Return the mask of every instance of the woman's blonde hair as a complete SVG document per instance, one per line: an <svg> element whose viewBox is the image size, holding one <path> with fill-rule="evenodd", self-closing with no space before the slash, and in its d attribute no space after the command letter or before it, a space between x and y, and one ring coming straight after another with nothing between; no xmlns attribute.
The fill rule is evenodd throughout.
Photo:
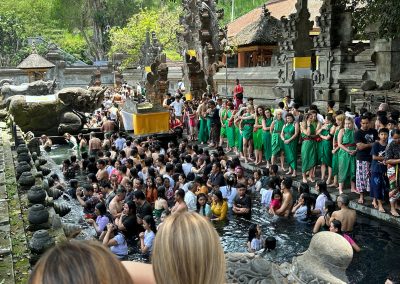
<svg viewBox="0 0 400 284"><path fill-rule="evenodd" d="M158 232L155 239L152 258L153 270L157 284L216 284L225 283L225 260L223 250L221 246L219 236L208 220L196 213L192 212L187 212L168 217L163 224L162 228Z"/></svg>
<svg viewBox="0 0 400 284"><path fill-rule="evenodd" d="M35 266L28 283L31 284L67 284L71 283L78 284L105 284L112 283L123 284L132 283L132 279L125 268L117 258L106 247L95 241L73 241L63 243L51 249L42 256Z"/></svg>
<svg viewBox="0 0 400 284"><path fill-rule="evenodd" d="M344 128L344 124L346 117L344 114L339 114L341 115L336 116L336 121L337 119L340 123L340 125L337 125L341 128Z"/></svg>
<svg viewBox="0 0 400 284"><path fill-rule="evenodd" d="M274 114L274 118L276 118L278 114L283 114L283 110L279 109L275 109Z"/></svg>

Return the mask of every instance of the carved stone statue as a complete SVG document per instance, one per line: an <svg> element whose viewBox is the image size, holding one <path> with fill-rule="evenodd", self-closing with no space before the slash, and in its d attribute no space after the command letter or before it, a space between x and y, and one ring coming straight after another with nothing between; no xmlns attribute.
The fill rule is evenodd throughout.
<svg viewBox="0 0 400 284"><path fill-rule="evenodd" d="M345 272L353 257L353 250L347 240L337 233L327 232L321 232L313 236L308 249L302 254L293 258L291 263L284 263L280 266L261 257L253 254L245 253L230 253L226 255L227 268L226 277L228 283L259 283L263 284L272 283L293 283L340 284L349 283Z"/></svg>
<svg viewBox="0 0 400 284"><path fill-rule="evenodd" d="M40 80L29 83L24 83L20 85L14 85L10 84L11 80L2 80L2 86L0 83L0 90L2 105L6 102L9 97L17 95L21 95L40 96L44 95L53 94L56 87L56 80L50 81L44 81Z"/></svg>
<svg viewBox="0 0 400 284"><path fill-rule="evenodd" d="M75 135L81 131L86 121L84 113L92 112L100 106L104 98L104 93L108 88L96 87L92 87L87 90L80 88L65 88L56 93L54 99L48 99L47 101L27 102L25 96L20 95L11 97L8 103L8 111L13 115L15 123L24 131L31 131L36 135L40 135L44 133L48 135L59 135L68 132Z"/></svg>

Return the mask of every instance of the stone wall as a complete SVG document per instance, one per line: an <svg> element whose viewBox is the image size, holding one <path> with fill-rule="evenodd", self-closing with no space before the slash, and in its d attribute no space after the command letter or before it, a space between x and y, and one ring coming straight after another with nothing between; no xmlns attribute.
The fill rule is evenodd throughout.
<svg viewBox="0 0 400 284"><path fill-rule="evenodd" d="M103 67L91 66L79 66L67 67L61 62L60 62L46 74L46 80L52 80L56 77L58 90L67 87L81 87L86 88L89 84L95 71L99 68L101 73L101 81L103 85L109 86L113 86L114 82L114 72L111 64ZM24 83L28 83L28 77L25 71L14 68L0 68L0 81L4 79L13 79L15 86ZM128 84L135 86L138 82L142 81L142 69L128 69L123 72L124 80L126 80ZM177 89L177 84L182 78L182 71L180 67L169 67L169 71L168 78L170 82L170 91L172 92Z"/></svg>
<svg viewBox="0 0 400 284"><path fill-rule="evenodd" d="M280 97L274 91L274 87L278 82L278 75L277 77L278 70L274 67L255 67L251 68L228 68L227 73L227 84L228 92L226 92L226 69L224 68L220 69L218 73L214 77L218 93L224 97L227 95L231 98L235 84L235 80L239 79L244 89L244 98L253 97L256 103L270 104L276 101L276 99Z"/></svg>

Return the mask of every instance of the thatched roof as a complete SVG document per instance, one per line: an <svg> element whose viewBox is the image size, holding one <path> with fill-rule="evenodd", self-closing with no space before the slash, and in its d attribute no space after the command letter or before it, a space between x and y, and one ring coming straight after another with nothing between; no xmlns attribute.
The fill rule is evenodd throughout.
<svg viewBox="0 0 400 284"><path fill-rule="evenodd" d="M281 27L281 22L277 19L268 14L267 15L261 14L258 19L254 21L245 27L230 40L233 41L235 45L239 46L252 45L270 45L277 44L282 34Z"/></svg>
<svg viewBox="0 0 400 284"><path fill-rule="evenodd" d="M35 51L31 54L20 63L17 67L19 69L49 69L55 67L55 65L38 54Z"/></svg>

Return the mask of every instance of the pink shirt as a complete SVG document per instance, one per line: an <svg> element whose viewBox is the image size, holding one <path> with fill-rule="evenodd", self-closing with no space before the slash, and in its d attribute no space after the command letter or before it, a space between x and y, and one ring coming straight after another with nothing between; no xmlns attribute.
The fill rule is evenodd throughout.
<svg viewBox="0 0 400 284"><path fill-rule="evenodd" d="M351 246L354 244L355 244L355 242L349 235L345 234L343 234L343 237L349 242Z"/></svg>
<svg viewBox="0 0 400 284"><path fill-rule="evenodd" d="M272 199L270 204L270 208L273 208L275 210L279 209L281 206L281 200L279 199Z"/></svg>

